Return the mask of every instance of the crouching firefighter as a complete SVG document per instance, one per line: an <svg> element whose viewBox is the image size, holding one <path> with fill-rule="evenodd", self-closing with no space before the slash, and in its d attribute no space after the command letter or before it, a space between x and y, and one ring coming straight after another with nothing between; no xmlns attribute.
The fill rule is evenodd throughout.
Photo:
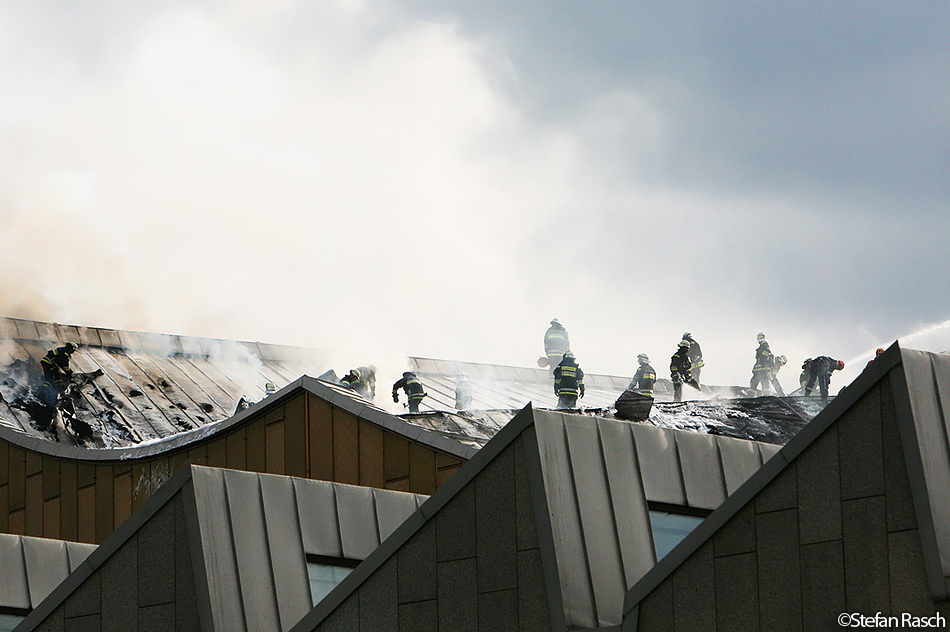
<svg viewBox="0 0 950 632"><path fill-rule="evenodd" d="M73 342L67 342L64 346L51 350L41 359L40 364L44 374L43 395L44 402L51 406L55 405L60 394L64 392L72 379L72 371L69 365L72 354L76 351L77 347Z"/></svg>
<svg viewBox="0 0 950 632"><path fill-rule="evenodd" d="M392 385L392 396L395 403L399 403L398 393L398 389L402 388L407 396L409 413L418 413L420 403L427 395L424 390L422 384L414 373L408 371L403 373L403 377Z"/></svg>
<svg viewBox="0 0 950 632"><path fill-rule="evenodd" d="M557 409L571 409L576 407L578 397L583 398L585 393L584 378L583 371L576 362L572 352L566 350L561 361L554 370L554 391L558 398Z"/></svg>

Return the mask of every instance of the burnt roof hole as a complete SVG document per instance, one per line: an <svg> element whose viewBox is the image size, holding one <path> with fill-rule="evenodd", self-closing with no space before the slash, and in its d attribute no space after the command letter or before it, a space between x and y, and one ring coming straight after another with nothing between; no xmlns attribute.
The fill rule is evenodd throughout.
<svg viewBox="0 0 950 632"><path fill-rule="evenodd" d="M203 423L205 420L205 418L203 416L197 415L196 418L198 421Z"/></svg>
<svg viewBox="0 0 950 632"><path fill-rule="evenodd" d="M176 402L175 406L182 410L186 410L187 408L187 406L183 403L179 403L181 402L177 403Z"/></svg>
<svg viewBox="0 0 950 632"><path fill-rule="evenodd" d="M160 382L160 386L163 388L169 388L171 385L165 380L163 378Z"/></svg>
<svg viewBox="0 0 950 632"><path fill-rule="evenodd" d="M155 390L156 387L152 384L147 384L146 386L152 390Z"/></svg>
<svg viewBox="0 0 950 632"><path fill-rule="evenodd" d="M207 403L202 403L198 406L200 406L201 410L205 412L206 413L210 413L213 411L213 407L211 404Z"/></svg>
<svg viewBox="0 0 950 632"><path fill-rule="evenodd" d="M132 397L139 397L143 395L143 392L137 389L131 389L129 392L129 396Z"/></svg>

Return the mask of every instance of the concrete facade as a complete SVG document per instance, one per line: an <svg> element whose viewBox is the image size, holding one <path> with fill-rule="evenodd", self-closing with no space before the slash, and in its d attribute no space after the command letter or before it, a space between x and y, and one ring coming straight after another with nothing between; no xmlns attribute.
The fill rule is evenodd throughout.
<svg viewBox="0 0 950 632"><path fill-rule="evenodd" d="M354 591L313 628L307 618L293 630L317 630L321 632L386 631L397 632L447 630L459 631L518 630L540 632L552 629L550 612L524 452L524 440L519 436L460 490Z"/></svg>
<svg viewBox="0 0 950 632"><path fill-rule="evenodd" d="M938 613L950 622L950 601L935 600L929 581L918 514L898 414L899 398L895 398L895 383L902 385L903 367L898 366L872 384L798 454L793 454L785 467L719 527L695 547L684 541L686 557L670 569L660 569L629 593L623 630L727 631L838 630L841 614L932 617Z"/></svg>

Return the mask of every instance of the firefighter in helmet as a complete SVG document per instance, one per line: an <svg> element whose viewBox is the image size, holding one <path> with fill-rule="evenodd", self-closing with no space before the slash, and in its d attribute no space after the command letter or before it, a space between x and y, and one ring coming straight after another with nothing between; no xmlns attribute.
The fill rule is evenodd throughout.
<svg viewBox="0 0 950 632"><path fill-rule="evenodd" d="M570 409L576 407L578 397L583 398L585 393L584 373L577 363L572 352L566 351L554 371L554 390L558 398L557 409Z"/></svg>

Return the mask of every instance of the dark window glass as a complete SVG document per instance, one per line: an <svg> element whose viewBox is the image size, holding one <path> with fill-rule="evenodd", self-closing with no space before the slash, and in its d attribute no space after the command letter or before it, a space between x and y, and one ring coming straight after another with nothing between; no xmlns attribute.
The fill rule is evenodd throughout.
<svg viewBox="0 0 950 632"><path fill-rule="evenodd" d="M662 558L689 534L705 518L697 516L678 514L665 511L649 510L654 542L658 561Z"/></svg>
<svg viewBox="0 0 950 632"><path fill-rule="evenodd" d="M349 574L358 563L358 560L341 559L322 557L308 556L307 565L312 601L314 606L318 603Z"/></svg>

